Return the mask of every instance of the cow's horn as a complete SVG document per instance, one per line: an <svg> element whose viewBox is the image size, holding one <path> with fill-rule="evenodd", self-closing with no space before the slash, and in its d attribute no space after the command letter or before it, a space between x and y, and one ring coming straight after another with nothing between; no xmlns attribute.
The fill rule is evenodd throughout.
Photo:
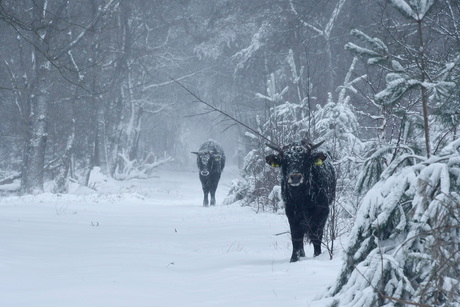
<svg viewBox="0 0 460 307"><path fill-rule="evenodd" d="M269 144L271 143L266 143L266 147L267 146L272 149L281 153L282 151L283 150L279 147L275 145Z"/></svg>
<svg viewBox="0 0 460 307"><path fill-rule="evenodd" d="M324 140L316 144L311 146L311 150L312 150L320 146L321 145L326 141Z"/></svg>
<svg viewBox="0 0 460 307"><path fill-rule="evenodd" d="M302 139L301 142L302 145L305 146L308 150L312 150L312 146L311 145L308 141L307 139Z"/></svg>

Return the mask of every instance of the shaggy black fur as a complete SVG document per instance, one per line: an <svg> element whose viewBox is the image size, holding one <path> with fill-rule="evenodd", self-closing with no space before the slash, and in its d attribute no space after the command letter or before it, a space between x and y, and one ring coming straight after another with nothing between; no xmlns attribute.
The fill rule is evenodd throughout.
<svg viewBox="0 0 460 307"><path fill-rule="evenodd" d="M314 256L321 254L321 244L324 228L329 212L329 207L335 198L336 180L335 170L326 153L319 151L314 148L320 145L313 145L304 140L302 141L293 143L279 150L279 154L273 154L266 157L266 162L273 167L281 167L282 175L281 183L282 197L285 204L285 210L289 221L293 248L292 255L290 261L294 262L298 261L300 257L305 257L304 244L304 234L306 234L314 247Z"/></svg>
<svg viewBox="0 0 460 307"><path fill-rule="evenodd" d="M216 201L215 198L215 193L223 170L225 165L225 154L221 145L213 140L210 139L201 145L198 152L191 152L197 155L197 165L199 169L199 177L201 182L204 195L203 206L209 206L208 194L211 194L211 201L210 205L214 206Z"/></svg>

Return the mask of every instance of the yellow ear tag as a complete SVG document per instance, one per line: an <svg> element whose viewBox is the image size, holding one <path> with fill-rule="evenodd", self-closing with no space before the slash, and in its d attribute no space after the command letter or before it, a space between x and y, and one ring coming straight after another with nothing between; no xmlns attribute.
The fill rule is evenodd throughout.
<svg viewBox="0 0 460 307"><path fill-rule="evenodd" d="M273 162L272 161L270 165L273 167L278 167L281 166L277 163Z"/></svg>
<svg viewBox="0 0 460 307"><path fill-rule="evenodd" d="M319 158L314 162L315 167L316 166L321 166L323 164L323 160Z"/></svg>

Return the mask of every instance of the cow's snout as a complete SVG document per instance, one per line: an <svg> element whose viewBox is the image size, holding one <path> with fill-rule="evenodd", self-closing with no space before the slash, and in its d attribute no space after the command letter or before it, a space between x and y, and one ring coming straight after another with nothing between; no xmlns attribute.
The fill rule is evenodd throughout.
<svg viewBox="0 0 460 307"><path fill-rule="evenodd" d="M288 180L288 184L292 186L298 186L304 182L304 176L302 174L298 173L292 173L291 175L290 173Z"/></svg>
<svg viewBox="0 0 460 307"><path fill-rule="evenodd" d="M202 176L208 176L209 174L209 172L207 171L202 171L200 172Z"/></svg>

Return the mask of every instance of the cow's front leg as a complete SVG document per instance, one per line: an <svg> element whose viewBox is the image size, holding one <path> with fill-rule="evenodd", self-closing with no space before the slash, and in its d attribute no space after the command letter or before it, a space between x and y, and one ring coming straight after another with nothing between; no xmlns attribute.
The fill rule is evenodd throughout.
<svg viewBox="0 0 460 307"><path fill-rule="evenodd" d="M203 205L204 207L208 207L209 206L208 193L204 193Z"/></svg>
<svg viewBox="0 0 460 307"><path fill-rule="evenodd" d="M296 239L292 238L293 249L291 257L290 262L297 262L301 257L305 257L305 253L303 245L303 238L299 239Z"/></svg>
<svg viewBox="0 0 460 307"><path fill-rule="evenodd" d="M216 202L215 195L217 188L220 177L220 174L218 174L215 176L210 188L211 200L211 206L215 206Z"/></svg>
<svg viewBox="0 0 460 307"><path fill-rule="evenodd" d="M309 236L314 248L314 254L313 256L315 257L321 254L322 253L321 248L322 239L323 233L323 229L321 228L315 228L317 229L313 229L313 231L310 236Z"/></svg>
<svg viewBox="0 0 460 307"><path fill-rule="evenodd" d="M213 186L210 191L211 199L211 206L215 206L216 202L215 195L217 186Z"/></svg>
<svg viewBox="0 0 460 307"><path fill-rule="evenodd" d="M290 261L290 262L294 262L298 261L301 257L305 257L304 244L304 233L302 229L298 223L290 221L290 225L291 233L291 237L293 248L292 255Z"/></svg>
<svg viewBox="0 0 460 307"><path fill-rule="evenodd" d="M215 198L215 193L211 193L211 200L210 204L211 206L215 206L216 201Z"/></svg>
<svg viewBox="0 0 460 307"><path fill-rule="evenodd" d="M315 257L321 254L322 252L321 248L324 229L326 222L328 214L328 210L324 210L324 211L320 213L320 212L316 213L317 216L323 216L323 218L318 220L315 220L311 222L311 227L308 231L308 235L310 240L313 245L314 249L314 254L313 256ZM323 206L323 208L327 208L327 206Z"/></svg>
<svg viewBox="0 0 460 307"><path fill-rule="evenodd" d="M204 192L203 205L204 207L208 207L209 205L208 195L209 193L209 185L205 183L202 184L203 194Z"/></svg>
<svg viewBox="0 0 460 307"><path fill-rule="evenodd" d="M321 254L322 253L321 248L321 241L317 242L313 242L314 250L314 254L313 256L315 257Z"/></svg>

